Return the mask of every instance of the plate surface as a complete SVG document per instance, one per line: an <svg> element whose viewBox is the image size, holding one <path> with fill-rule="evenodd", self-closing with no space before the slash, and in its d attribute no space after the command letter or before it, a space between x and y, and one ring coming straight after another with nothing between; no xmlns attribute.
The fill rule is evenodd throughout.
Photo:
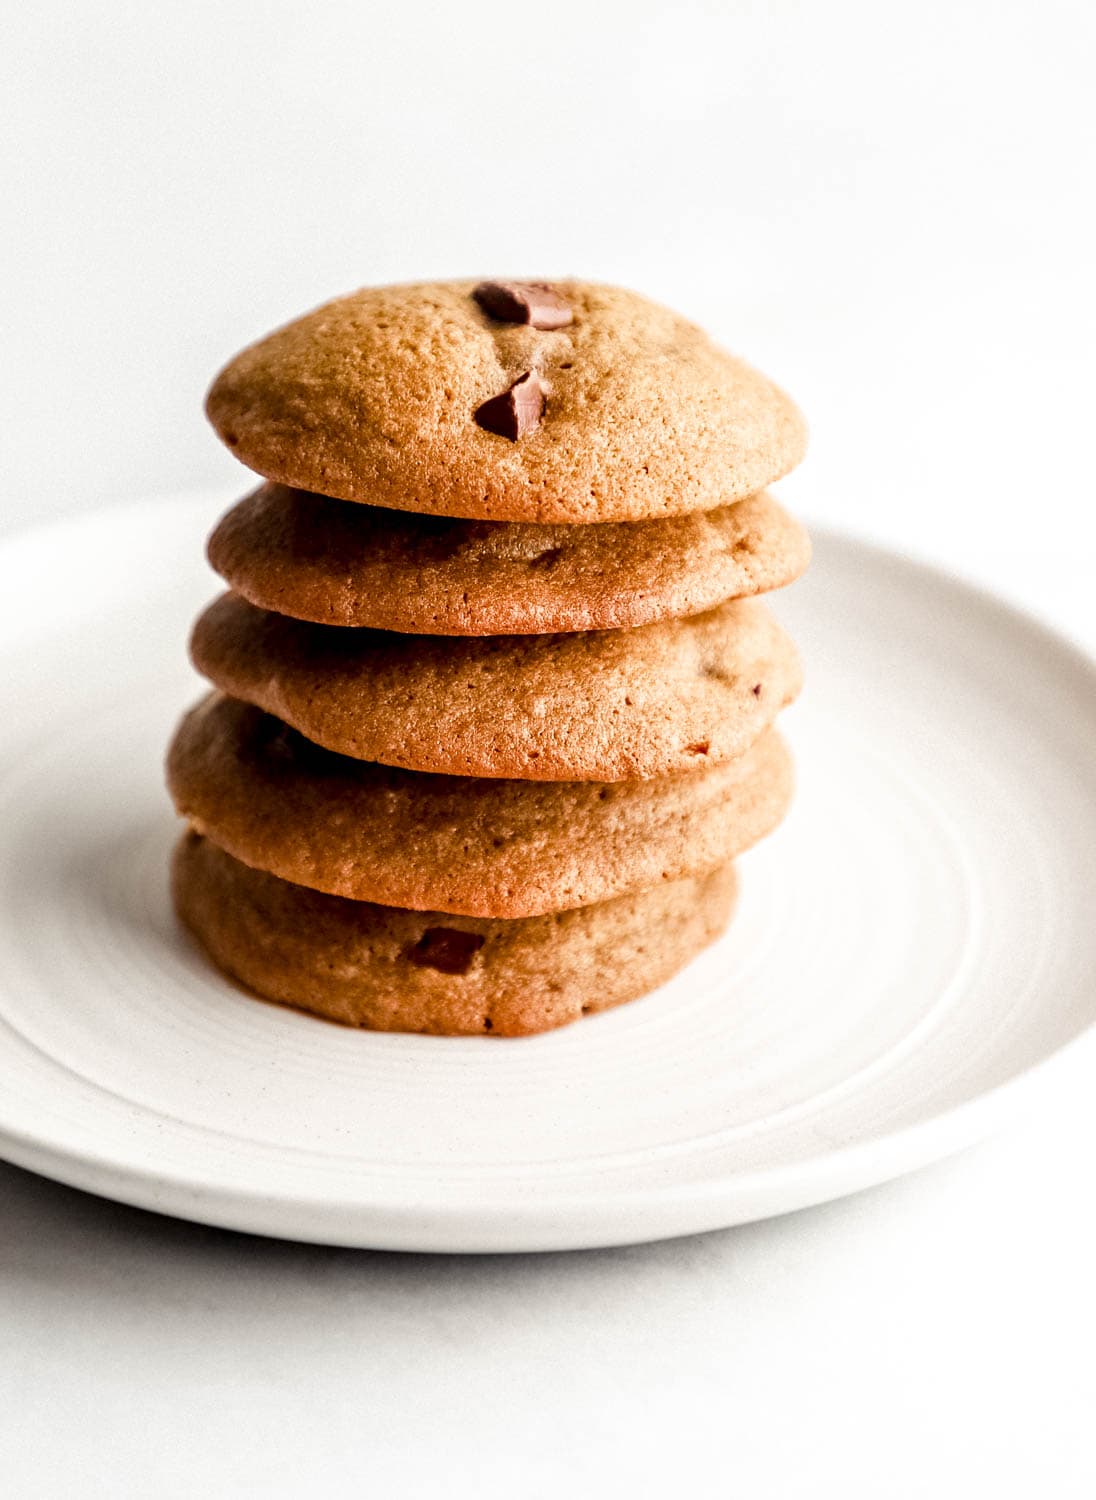
<svg viewBox="0 0 1096 1500"><path fill-rule="evenodd" d="M249 999L216 976L174 926L166 891L166 861L177 828L162 788L161 757L178 713L202 688L184 662L188 623L217 586L202 564L202 540L219 507L208 497L114 510L19 537L0 548L0 673L5 684L0 766L0 1156L82 1188L168 1213L255 1232L348 1245L450 1251L535 1250L626 1243L724 1226L822 1201L921 1165L982 1135L1051 1058L1096 1020L1096 756L1096 667L1072 648L1017 612L937 572L837 536L819 534L812 573L775 603L805 653L809 687L784 721L799 764L799 795L784 829L743 859L741 908L728 936L657 994L554 1034L521 1041L405 1037L351 1032Z"/></svg>

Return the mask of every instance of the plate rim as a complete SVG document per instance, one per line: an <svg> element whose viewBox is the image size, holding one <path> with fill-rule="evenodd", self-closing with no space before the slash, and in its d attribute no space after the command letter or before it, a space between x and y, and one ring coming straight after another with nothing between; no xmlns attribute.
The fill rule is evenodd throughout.
<svg viewBox="0 0 1096 1500"><path fill-rule="evenodd" d="M369 1200L279 1198L249 1185L220 1186L176 1170L145 1170L87 1150L61 1147L0 1122L0 1159L69 1187L142 1210L239 1233L337 1247L401 1252L455 1254L542 1253L642 1244L737 1227L823 1205L894 1180L962 1152L1023 1115L1069 1062L1076 1065L1096 1046L1096 1021L1011 1077L924 1120L781 1164L681 1183L660 1184L599 1195L600 1228L590 1224L590 1198L577 1194L543 1194L528 1200L480 1199L475 1206L476 1228L467 1227L468 1204L435 1200L425 1210L371 1196ZM688 1225L655 1231L625 1224L655 1210L688 1216ZM322 1210L330 1217L353 1216L357 1226L340 1229L308 1223L303 1216ZM113 1179L109 1189L96 1185L105 1175Z"/></svg>

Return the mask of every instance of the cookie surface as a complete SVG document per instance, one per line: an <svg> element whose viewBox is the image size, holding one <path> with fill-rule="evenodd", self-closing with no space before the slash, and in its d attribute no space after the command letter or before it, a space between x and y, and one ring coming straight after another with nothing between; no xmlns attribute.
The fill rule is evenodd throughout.
<svg viewBox="0 0 1096 1500"><path fill-rule="evenodd" d="M573 314L566 327L540 328L493 318L473 297L476 282L464 281L368 288L328 303L247 348L219 374L207 397L207 413L217 432L241 461L265 478L297 488L376 506L475 519L547 523L641 520L714 508L759 491L795 466L805 453L806 427L792 400L764 376L722 350L688 320L630 291L568 279L552 284ZM483 408L535 383L540 414L525 405L512 425L485 417Z"/></svg>
<svg viewBox="0 0 1096 1500"><path fill-rule="evenodd" d="M775 731L767 732L743 757L706 770L658 780L612 784L474 779L414 772L353 760L325 751L259 710L213 694L184 717L168 755L168 783L179 814L236 859L295 883L349 898L402 907L488 917L519 918L585 905L722 866L772 830L785 813L792 793L791 756Z"/></svg>
<svg viewBox="0 0 1096 1500"><path fill-rule="evenodd" d="M264 709L330 750L362 760L444 774L556 781L589 780L608 782L664 776L735 758L744 753L799 690L802 673L793 643L764 607L755 600L734 600L702 615L628 629L563 635L466 637L410 636L310 624L258 609L230 593L214 601L196 623L190 646L195 667L226 694Z"/></svg>
<svg viewBox="0 0 1096 1500"><path fill-rule="evenodd" d="M567 632L631 626L703 612L725 600L780 588L800 575L809 561L810 545L804 528L766 493L709 511L656 521L571 526L481 522L416 515L343 502L268 484L235 505L212 532L208 548L210 562L238 594L258 606L314 622L423 634L477 635Z"/></svg>
<svg viewBox="0 0 1096 1500"><path fill-rule="evenodd" d="M734 867L576 910L508 922L403 910L318 893L246 867L197 834L187 833L177 847L173 867L173 895L178 916L221 969L259 995L349 1025L378 1030L457 1035L517 1036L544 1031L634 998L657 987L718 936L729 918L735 893Z"/></svg>

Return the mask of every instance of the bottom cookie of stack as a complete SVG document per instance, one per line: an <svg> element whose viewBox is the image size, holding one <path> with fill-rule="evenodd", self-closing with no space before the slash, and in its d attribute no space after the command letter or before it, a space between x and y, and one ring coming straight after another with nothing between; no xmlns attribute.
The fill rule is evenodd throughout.
<svg viewBox="0 0 1096 1500"><path fill-rule="evenodd" d="M732 865L579 908L532 917L493 919L408 910L318 892L244 865L199 834L188 831L177 846L173 867L173 893L177 913L219 968L260 996L350 1025L376 1030L456 1035L524 1035L545 1031L641 996L663 983L724 931L733 907L737 883Z"/></svg>

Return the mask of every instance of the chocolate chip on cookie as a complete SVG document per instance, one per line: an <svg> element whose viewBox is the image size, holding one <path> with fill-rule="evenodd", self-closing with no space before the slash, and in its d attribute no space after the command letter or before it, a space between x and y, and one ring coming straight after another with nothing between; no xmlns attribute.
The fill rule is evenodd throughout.
<svg viewBox="0 0 1096 1500"><path fill-rule="evenodd" d="M472 292L473 298L487 315L499 321L530 325L536 329L551 330L569 325L573 319L572 308L553 288L544 283L508 281L481 282Z"/></svg>
<svg viewBox="0 0 1096 1500"><path fill-rule="evenodd" d="M409 962L419 967L431 968L445 974L462 975L468 973L476 954L483 945L485 940L483 935L446 927L433 927L425 930L420 939L408 953Z"/></svg>
<svg viewBox="0 0 1096 1500"><path fill-rule="evenodd" d="M475 422L485 430L515 441L538 427L544 410L545 392L536 371L528 371L515 381L508 391L481 404L475 412Z"/></svg>

